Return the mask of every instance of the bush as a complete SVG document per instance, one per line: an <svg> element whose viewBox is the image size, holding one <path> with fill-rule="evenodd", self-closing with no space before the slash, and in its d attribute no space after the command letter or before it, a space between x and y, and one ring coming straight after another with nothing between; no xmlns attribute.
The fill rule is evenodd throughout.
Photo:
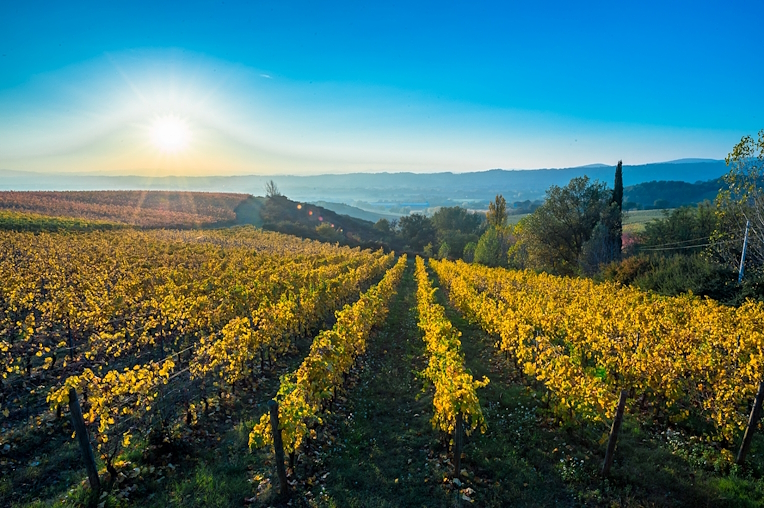
<svg viewBox="0 0 764 508"><path fill-rule="evenodd" d="M605 280L615 281L625 285L631 284L639 277L647 273L653 268L649 258L643 255L639 255L626 258L619 262L612 262L603 269L602 275Z"/></svg>
<svg viewBox="0 0 764 508"><path fill-rule="evenodd" d="M324 223L316 227L316 232L319 238L323 241L334 242L339 241L342 237L341 233L335 229L331 224Z"/></svg>
<svg viewBox="0 0 764 508"><path fill-rule="evenodd" d="M681 255L676 255L671 257L661 257L651 258L651 269L634 278L633 284L644 290L652 290L662 295L673 296L690 291L694 294L709 297L724 303L731 303L736 300L740 291L737 285L736 271L712 262L700 255L687 256Z"/></svg>
<svg viewBox="0 0 764 508"><path fill-rule="evenodd" d="M471 242L477 242L479 239L479 235L471 233L461 233L455 230L448 230L450 231L441 232L444 234L439 233L437 245L442 245L444 242L448 244L450 255L456 256L461 255L466 245Z"/></svg>
<svg viewBox="0 0 764 508"><path fill-rule="evenodd" d="M473 262L474 258L475 252L477 245L475 242L469 242L464 246L462 257L464 261L469 263Z"/></svg>
<svg viewBox="0 0 764 508"><path fill-rule="evenodd" d="M444 240L440 246L439 250L438 251L438 258L441 259L447 259L449 255L449 246Z"/></svg>

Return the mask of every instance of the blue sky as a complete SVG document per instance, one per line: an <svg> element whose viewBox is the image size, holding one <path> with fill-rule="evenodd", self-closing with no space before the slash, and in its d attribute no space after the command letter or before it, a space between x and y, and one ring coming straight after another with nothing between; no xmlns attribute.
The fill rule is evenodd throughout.
<svg viewBox="0 0 764 508"><path fill-rule="evenodd" d="M194 2L31 2L5 2L0 8L0 169L49 171L95 171L149 174L267 174L366 171L467 171L494 168L561 167L620 160L633 164L687 157L723 158L741 136L764 129L764 102L760 100L764 74L758 25L764 17L764 2L589 2L585 5L568 2ZM154 135L171 118L188 137L181 150L169 152Z"/></svg>

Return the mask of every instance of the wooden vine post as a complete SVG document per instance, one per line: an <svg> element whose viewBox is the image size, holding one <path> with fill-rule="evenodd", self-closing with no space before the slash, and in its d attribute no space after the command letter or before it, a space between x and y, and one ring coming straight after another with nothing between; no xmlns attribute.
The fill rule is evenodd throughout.
<svg viewBox="0 0 764 508"><path fill-rule="evenodd" d="M743 465L751 444L752 437L762 412L762 404L764 401L764 380L759 385L758 391L750 414L748 423L739 452L736 459L736 464Z"/></svg>
<svg viewBox="0 0 764 508"><path fill-rule="evenodd" d="M627 390L621 390L615 417L612 425L607 447L605 458L601 471L601 474L604 478L608 476L613 463L618 434L622 423L624 410L627 397Z"/></svg>
<svg viewBox="0 0 764 508"><path fill-rule="evenodd" d="M270 420L273 438L274 449L277 473L279 478L280 488L280 495L285 497L288 493L288 488L287 479L284 461L284 450L283 446L282 433L279 427L279 404L274 400L270 400L268 404L270 415Z"/></svg>
<svg viewBox="0 0 764 508"><path fill-rule="evenodd" d="M454 461L454 478L459 478L461 471L461 458L463 442L463 417L460 411L456 416L455 426L453 439L454 443L453 449Z"/></svg>
<svg viewBox="0 0 764 508"><path fill-rule="evenodd" d="M92 448L82 414L76 391L73 387L69 389L69 402L71 417L75 431L87 470L90 485L93 490L100 491L100 483L97 469Z"/></svg>

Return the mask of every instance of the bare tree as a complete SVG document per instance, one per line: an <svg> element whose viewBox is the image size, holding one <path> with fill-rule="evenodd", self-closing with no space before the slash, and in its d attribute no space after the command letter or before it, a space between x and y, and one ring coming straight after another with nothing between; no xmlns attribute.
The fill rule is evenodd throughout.
<svg viewBox="0 0 764 508"><path fill-rule="evenodd" d="M750 222L750 230L746 260L746 265L757 266L764 265L764 129L758 133L758 139L754 140L751 136L744 136L725 159L730 170L723 178L726 185L720 191L716 199L718 226L711 238L714 252L731 266L736 268L740 258L746 223Z"/></svg>
<svg viewBox="0 0 764 508"><path fill-rule="evenodd" d="M269 198L280 196L282 195L279 189L273 180L269 180L265 185L265 189L266 195Z"/></svg>

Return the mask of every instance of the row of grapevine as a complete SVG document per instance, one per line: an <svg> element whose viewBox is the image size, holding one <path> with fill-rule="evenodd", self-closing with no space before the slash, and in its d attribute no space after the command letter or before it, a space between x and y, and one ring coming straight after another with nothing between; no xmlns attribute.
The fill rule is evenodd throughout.
<svg viewBox="0 0 764 508"><path fill-rule="evenodd" d="M170 380L182 382L185 392L190 385L221 389L255 376L257 356L273 358L288 351L295 337L311 332L330 313L355 298L364 287L382 274L393 259L392 255L337 247L244 228L225 232L99 232L83 234L0 234L0 242L9 254L0 261L0 352L2 375L0 402L4 415L9 416L8 407L29 412L35 400L48 394L48 402L55 410L68 402L69 388L74 388L85 397L84 414L107 461L131 437L132 429L146 427L146 417L153 416L156 397L166 394Z"/></svg>
<svg viewBox="0 0 764 508"><path fill-rule="evenodd" d="M279 355L287 352L292 344L291 337L307 334L326 316L358 295L366 281L373 280L383 273L393 259L393 255L389 253L330 279L325 279L318 285L301 287L295 295L282 295L278 302L261 306L247 315L231 319L218 333L201 341L191 367L194 376L202 376L214 372L228 383L232 384L257 372L254 363L261 352L267 350L270 355Z"/></svg>
<svg viewBox="0 0 764 508"><path fill-rule="evenodd" d="M435 389L433 401L434 413L432 422L434 427L447 434L454 434L458 418L463 418L467 433L479 428L481 432L485 432L485 422L476 389L487 385L489 380L476 381L465 367L460 338L461 334L446 317L444 308L435 302L433 289L422 258L417 257L415 275L417 282L417 305L419 317L418 326L423 332L423 337L429 358L427 367L422 374L432 383Z"/></svg>
<svg viewBox="0 0 764 508"><path fill-rule="evenodd" d="M147 355L160 357L191 345L200 339L218 332L233 318L251 314L257 307L278 304L284 295L297 302L302 294L323 290L322 286L342 273L364 269L381 255L325 246L317 250L308 242L294 242L285 236L282 243L293 248L294 254L278 244L279 238L251 231L240 235L249 241L250 246L222 247L214 243L196 244L180 239L165 240L161 234L131 232L82 235L48 235L8 234L0 238L0 242L8 253L0 263L0 338L3 354L0 359L4 383L11 383L14 377L62 377L85 366L102 367L115 358L139 358ZM326 313L319 301L314 314ZM228 240L224 235L214 235L213 240Z"/></svg>
<svg viewBox="0 0 764 508"><path fill-rule="evenodd" d="M309 431L309 424L321 422L320 413L325 401L332 397L336 388L342 386L356 359L366 351L367 341L371 329L384 321L388 311L388 305L401 278L406 265L406 256L402 255L393 268L388 271L380 282L362 294L359 300L337 312L337 321L332 329L323 331L314 339L309 353L297 370L282 377L280 387L276 397L279 407L279 420L286 451L291 454L298 449ZM269 415L265 414L251 432L249 438L250 447L261 447L274 442L270 429Z"/></svg>
<svg viewBox="0 0 764 508"><path fill-rule="evenodd" d="M54 366L59 362L52 350L79 346L84 339L90 357L119 355L121 347L164 346L168 336L189 335L189 328L206 331L219 329L232 314L266 299L278 301L279 294L294 287L313 286L345 269L363 266L378 255L325 247L322 252L299 251L301 245L292 245L298 253L262 251L261 241L274 243L279 240L262 234L247 234L258 251L242 246L219 246L214 243L194 244L183 238L166 240L157 234L132 232L96 233L85 235L46 235L6 234L0 241L9 254L0 261L0 330L7 350L20 350L5 366L4 372L33 371L37 355L40 365ZM140 355L140 349L122 352ZM212 239L228 241L224 235Z"/></svg>
<svg viewBox="0 0 764 508"><path fill-rule="evenodd" d="M694 415L710 424L712 437L730 441L746 426L749 407L759 383L764 377L764 304L749 301L737 308L723 306L711 300L693 296L665 297L610 283L597 284L590 280L483 267L460 262L430 261L457 308L499 339L498 346L512 356L522 370L545 384L562 408L572 415L596 420L611 417L618 394L623 388L644 407L650 405L676 423Z"/></svg>

